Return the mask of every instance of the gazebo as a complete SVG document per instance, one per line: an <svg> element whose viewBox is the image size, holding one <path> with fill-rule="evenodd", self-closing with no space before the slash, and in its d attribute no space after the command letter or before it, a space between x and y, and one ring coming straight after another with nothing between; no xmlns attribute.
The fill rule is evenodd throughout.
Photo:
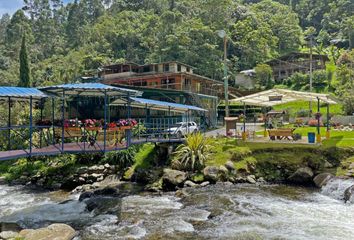
<svg viewBox="0 0 354 240"><path fill-rule="evenodd" d="M246 105L258 106L263 107L269 107L290 102L299 101L312 101L317 102L318 113L320 111L320 102L326 103L327 107L327 118L329 120L330 106L332 104L338 104L329 94L321 94L317 93L296 91L284 89L271 89L246 96L230 100L231 102L243 104L244 108L244 114L246 117ZM317 118L317 143L321 142L320 125L320 118ZM326 137L329 138L330 134L330 130L329 121L327 120L327 132ZM245 130L245 122L244 120L243 135L243 139L247 138L246 137Z"/></svg>

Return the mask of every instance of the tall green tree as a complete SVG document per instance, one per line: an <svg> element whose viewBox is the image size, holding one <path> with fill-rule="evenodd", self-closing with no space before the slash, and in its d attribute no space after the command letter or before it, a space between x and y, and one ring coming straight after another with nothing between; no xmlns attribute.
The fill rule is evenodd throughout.
<svg viewBox="0 0 354 240"><path fill-rule="evenodd" d="M28 60L27 50L26 43L26 35L23 35L20 53L19 57L20 63L20 80L18 86L23 87L30 87L31 84L30 79L30 70Z"/></svg>

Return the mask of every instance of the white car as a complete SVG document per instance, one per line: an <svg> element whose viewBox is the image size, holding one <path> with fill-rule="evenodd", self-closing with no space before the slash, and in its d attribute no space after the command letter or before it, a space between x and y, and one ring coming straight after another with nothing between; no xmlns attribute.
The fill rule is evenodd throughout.
<svg viewBox="0 0 354 240"><path fill-rule="evenodd" d="M172 127L168 129L167 130L168 133L174 135L175 135L179 138L181 138L186 135L190 133L195 133L199 131L198 125L194 122L178 122L180 123L176 123L176 127Z"/></svg>

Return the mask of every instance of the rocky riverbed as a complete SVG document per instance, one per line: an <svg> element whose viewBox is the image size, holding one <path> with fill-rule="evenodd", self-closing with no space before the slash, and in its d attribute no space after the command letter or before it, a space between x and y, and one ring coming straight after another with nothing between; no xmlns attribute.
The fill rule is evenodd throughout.
<svg viewBox="0 0 354 240"><path fill-rule="evenodd" d="M182 194L175 192L154 193L143 191L141 187L133 183L123 183L116 185L116 192L97 192L93 195L80 198L80 194L64 194L60 192L45 192L29 190L20 186L12 187L0 185L1 202L0 215L2 230L11 230L16 226L20 228L37 229L37 234L49 229L62 228L66 229L68 239L72 239L74 235L71 229L63 225L50 226L54 223L67 224L75 230L75 240L114 239L351 239L354 233L354 205L344 202L344 191L354 183L351 179L345 179L331 178L321 189L272 184L245 184L218 183L202 187L185 187ZM7 227L12 229L3 229Z"/></svg>

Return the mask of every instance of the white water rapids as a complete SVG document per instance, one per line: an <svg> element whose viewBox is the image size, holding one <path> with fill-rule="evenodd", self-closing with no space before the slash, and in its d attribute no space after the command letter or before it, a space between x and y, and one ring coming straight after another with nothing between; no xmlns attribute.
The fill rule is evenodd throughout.
<svg viewBox="0 0 354 240"><path fill-rule="evenodd" d="M86 240L106 239L110 240L121 239L297 239L329 239L334 240L353 239L354 233L354 204L345 204L342 199L344 190L354 184L351 180L336 180L330 182L320 191L313 189L280 185L267 185L263 186L247 185L230 185L219 184L203 188L187 190L188 196L182 199L176 197L172 194L155 195L144 193L131 195L126 197L109 200L109 209L116 209L110 212L105 210L90 212L86 211L86 204L75 200L62 203L47 193L31 192L22 187L10 187L0 184L0 222L19 222L25 227L37 227L54 222L63 222L72 225L79 231L80 235L77 239Z"/></svg>

